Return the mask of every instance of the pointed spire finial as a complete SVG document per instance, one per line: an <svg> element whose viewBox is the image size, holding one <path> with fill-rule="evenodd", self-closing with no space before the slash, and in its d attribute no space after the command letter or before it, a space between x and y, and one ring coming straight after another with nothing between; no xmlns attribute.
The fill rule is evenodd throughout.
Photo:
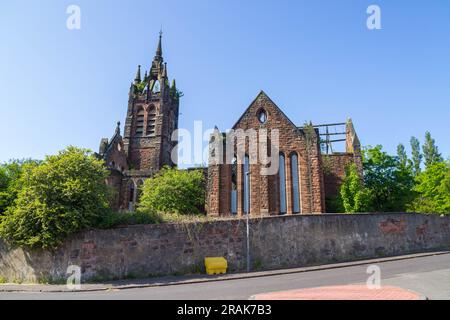
<svg viewBox="0 0 450 320"><path fill-rule="evenodd" d="M115 129L116 134L120 134L120 121L118 121L117 124L116 131Z"/></svg>
<svg viewBox="0 0 450 320"><path fill-rule="evenodd" d="M159 39L156 53L156 57L162 57L162 36L163 32L162 31L162 26L159 34Z"/></svg>
<svg viewBox="0 0 450 320"><path fill-rule="evenodd" d="M141 82L141 65L138 65L138 67L134 81L135 83L136 84Z"/></svg>

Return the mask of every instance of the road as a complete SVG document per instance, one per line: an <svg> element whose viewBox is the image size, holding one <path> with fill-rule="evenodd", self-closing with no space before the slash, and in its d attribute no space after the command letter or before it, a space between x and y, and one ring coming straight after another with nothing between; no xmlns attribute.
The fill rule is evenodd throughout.
<svg viewBox="0 0 450 320"><path fill-rule="evenodd" d="M84 300L107 299L137 299L164 300L168 299L183 300L209 299L220 300L248 299L255 294L269 292L324 286L365 283L369 276L366 265L316 271L236 280L166 286L93 292L41 293L0 293L0 299L49 299L53 300L66 299L80 299ZM422 294L431 299L450 299L450 254L439 255L378 263L381 271L381 285L390 285L412 290Z"/></svg>

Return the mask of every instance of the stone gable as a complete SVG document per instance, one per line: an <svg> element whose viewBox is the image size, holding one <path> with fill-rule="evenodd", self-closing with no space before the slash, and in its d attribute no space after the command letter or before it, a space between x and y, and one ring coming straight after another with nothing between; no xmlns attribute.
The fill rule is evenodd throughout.
<svg viewBox="0 0 450 320"><path fill-rule="evenodd" d="M208 193L207 202L208 214L218 216L225 216L235 214L240 216L246 213L246 204L249 203L251 215L303 214L312 213L322 213L326 211L325 202L328 191L330 197L335 197L345 175L345 168L351 163L357 163L358 168L362 168L360 164L360 148L358 139L351 122L347 123L347 152L342 154L333 154L332 161L326 161L331 167L325 173L321 145L322 141L317 127L312 126L298 127L281 110L262 90L233 126L233 130L243 130L248 138L238 139L232 144L224 143L223 163L216 163L210 162L208 173ZM245 164L241 157L239 150L245 149L245 155L251 154L255 147L260 149L260 135L251 135L249 129L258 131L262 129L267 130L269 138L272 130L277 130L279 134L279 140L278 149L270 148L270 152L279 152L281 161L280 168L276 174L268 175L261 174L262 163L250 163L249 169L250 177L247 185L244 169ZM235 166L225 157L230 146L236 154L237 162ZM229 139L230 134L221 134L216 132L216 136L222 136ZM246 189L250 189L248 197L246 194ZM259 149L255 153L259 155Z"/></svg>

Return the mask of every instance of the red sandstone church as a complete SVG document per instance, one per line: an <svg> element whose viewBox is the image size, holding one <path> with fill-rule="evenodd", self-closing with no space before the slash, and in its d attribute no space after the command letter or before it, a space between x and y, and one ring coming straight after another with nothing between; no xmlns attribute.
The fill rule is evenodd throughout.
<svg viewBox="0 0 450 320"><path fill-rule="evenodd" d="M251 129L255 131L264 129L268 132L277 128L279 135L279 144L277 148L279 160L279 171L273 175L261 175L261 164L252 164L247 155L241 160L234 159L231 163L225 160L228 144L223 144L221 164L210 162L208 170L208 181L207 210L209 215L224 216L235 214L242 215L248 212L252 215L268 215L314 213L326 213L325 199L335 197L343 180L348 165L355 163L361 173L362 168L360 144L351 120L341 123L301 127L296 126L265 93L261 92L242 115L232 129L247 131ZM249 139L243 141L233 140L232 148L234 153L238 147L238 143L244 143L246 152L250 151ZM345 143L345 152L333 152L332 145L338 142ZM219 133L217 129L213 142L218 136L225 140L228 133ZM321 133L321 129L325 129L325 133ZM255 154L259 154L259 150L255 150ZM329 137L343 137L333 139ZM255 144L258 149L260 144ZM328 131L333 128L333 132Z"/></svg>
<svg viewBox="0 0 450 320"><path fill-rule="evenodd" d="M279 169L274 175L260 175L260 164L249 163L246 156L241 160L219 163L210 162L207 172L207 213L212 216L244 215L248 212L252 215L266 215L322 213L326 212L325 199L336 196L348 165L354 163L362 172L360 143L351 122L302 127L296 126L265 93L261 92L242 115L232 129L278 130L279 134ZM125 123L124 136L121 135L119 122L112 138L101 140L98 156L105 160L110 173L107 183L117 192L111 207L124 211L133 211L139 200L139 191L144 180L152 176L165 165L173 166L177 163L171 157L171 152L177 143L170 138L178 126L180 92L176 88L175 80L170 84L166 64L163 59L160 33L157 50L148 72L141 79L141 70L139 65L135 78L130 87L128 108ZM340 142L345 143L345 152L333 152L333 144ZM215 134L226 139L227 134L216 130Z"/></svg>

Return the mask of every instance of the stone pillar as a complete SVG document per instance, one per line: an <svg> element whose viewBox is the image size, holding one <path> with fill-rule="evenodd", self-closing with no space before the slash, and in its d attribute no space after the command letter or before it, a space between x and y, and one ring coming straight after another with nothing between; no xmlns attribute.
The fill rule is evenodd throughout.
<svg viewBox="0 0 450 320"><path fill-rule="evenodd" d="M269 205L270 198L269 183L269 177L266 175L260 175L260 168L259 165L256 171L255 169L256 173L260 176L259 183L260 188L259 191L259 206L260 214L264 216L269 215L270 206Z"/></svg>
<svg viewBox="0 0 450 320"><path fill-rule="evenodd" d="M316 131L315 134L312 136L310 149L311 171L311 179L312 177L311 186L311 193L312 198L311 209L311 213L321 213L325 211L325 200L323 178L322 162L321 158L319 142L319 137Z"/></svg>
<svg viewBox="0 0 450 320"><path fill-rule="evenodd" d="M286 183L286 204L287 214L291 214L293 213L292 194L292 179L290 163L290 158L289 154L285 154L285 163Z"/></svg>
<svg viewBox="0 0 450 320"><path fill-rule="evenodd" d="M219 206L220 194L220 169L219 165L210 165L208 168L208 184L207 207L207 212L209 216L219 216L220 210Z"/></svg>
<svg viewBox="0 0 450 320"><path fill-rule="evenodd" d="M220 174L221 179L220 186L220 214L227 216L231 214L231 183L232 185L231 176L231 164L222 164Z"/></svg>
<svg viewBox="0 0 450 320"><path fill-rule="evenodd" d="M303 183L304 183L302 179L302 170L301 172L302 167L301 162L301 158L300 154L297 154L298 176L298 180L299 186L298 185L299 193L299 208L300 214L304 213L303 205Z"/></svg>

